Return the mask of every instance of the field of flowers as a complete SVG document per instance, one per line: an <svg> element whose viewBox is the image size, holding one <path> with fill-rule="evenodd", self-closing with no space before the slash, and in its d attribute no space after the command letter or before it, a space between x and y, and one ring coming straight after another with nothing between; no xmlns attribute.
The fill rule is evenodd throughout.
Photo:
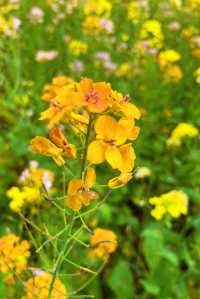
<svg viewBox="0 0 200 299"><path fill-rule="evenodd" d="M0 225L0 299L67 299L80 298L115 299L200 299L200 291L200 91L200 0L0 0Z"/></svg>

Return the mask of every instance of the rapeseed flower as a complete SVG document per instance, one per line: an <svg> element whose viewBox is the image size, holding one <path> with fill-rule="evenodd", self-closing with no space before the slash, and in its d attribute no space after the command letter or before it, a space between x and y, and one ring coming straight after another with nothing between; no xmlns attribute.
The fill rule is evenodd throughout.
<svg viewBox="0 0 200 299"><path fill-rule="evenodd" d="M166 213L170 214L173 218L177 218L181 216L182 214L185 215L188 213L188 197L183 191L175 190L170 191L170 192L163 194L158 197L153 197L149 199L150 204L154 205L155 206L153 210L151 210L151 215L157 220L161 220L164 216Z"/></svg>
<svg viewBox="0 0 200 299"><path fill-rule="evenodd" d="M123 172L127 172L131 171L134 165L134 161L136 157L133 149L131 144L124 144L129 137L130 132L128 125L126 128L109 115L99 116L95 123L96 140L90 143L88 147L87 160L93 164L100 164L106 160L110 165L113 169L117 169Z"/></svg>
<svg viewBox="0 0 200 299"><path fill-rule="evenodd" d="M90 239L90 248L89 253L91 256L95 256L105 260L109 257L110 254L116 251L117 247L117 237L115 233L113 231L105 229L100 228L96 228L93 233L93 234Z"/></svg>
<svg viewBox="0 0 200 299"><path fill-rule="evenodd" d="M10 282L14 282L14 278L13 273L17 275L21 274L21 273L27 266L27 261L30 255L30 246L28 242L29 241L23 240L21 241L19 237L11 233L0 238L0 272L6 274L6 278L10 278L7 280Z"/></svg>
<svg viewBox="0 0 200 299"><path fill-rule="evenodd" d="M20 299L39 299L37 298L44 299L48 299L49 297L49 291L51 283L53 278L51 274L47 273L41 273L39 276L39 274L35 276L28 279L25 283L25 293L23 297ZM66 289L62 282L61 283L60 279L56 278L54 284L53 283L53 288L51 292L51 299L66 299L68 298Z"/></svg>
<svg viewBox="0 0 200 299"><path fill-rule="evenodd" d="M192 137L190 138L197 137L199 133L199 132L198 128L189 123L179 123L176 128L172 131L170 138L167 140L167 144L170 145L177 145L177 146L181 145L181 142L184 137Z"/></svg>
<svg viewBox="0 0 200 299"><path fill-rule="evenodd" d="M98 194L95 191L91 190L94 184L96 179L96 175L94 169L90 167L86 169L85 179L74 179L70 180L68 187L67 194L66 202L68 207L69 208L75 211L79 211L83 206L87 206L93 199L97 198Z"/></svg>

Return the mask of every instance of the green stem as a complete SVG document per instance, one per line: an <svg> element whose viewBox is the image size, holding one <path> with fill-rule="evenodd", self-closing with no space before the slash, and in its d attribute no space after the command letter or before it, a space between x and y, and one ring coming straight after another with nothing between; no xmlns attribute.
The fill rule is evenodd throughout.
<svg viewBox="0 0 200 299"><path fill-rule="evenodd" d="M85 166L86 161L87 153L88 146L90 133L92 122L92 116L90 113L89 117L89 121L87 129L87 130L85 141L84 150L81 166L81 173L80 175L82 179L82 177Z"/></svg>

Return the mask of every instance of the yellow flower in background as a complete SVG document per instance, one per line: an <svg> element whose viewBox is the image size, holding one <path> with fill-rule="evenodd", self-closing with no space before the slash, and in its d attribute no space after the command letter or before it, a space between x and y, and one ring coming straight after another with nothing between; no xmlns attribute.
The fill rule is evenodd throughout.
<svg viewBox="0 0 200 299"><path fill-rule="evenodd" d="M200 67L198 68L194 71L194 76L197 83L200 84Z"/></svg>
<svg viewBox="0 0 200 299"><path fill-rule="evenodd" d="M96 228L93 233L93 234L90 239L90 248L89 253L91 256L95 256L105 260L109 257L110 254L116 251L117 247L117 237L114 232L113 232L110 230L100 228Z"/></svg>
<svg viewBox="0 0 200 299"><path fill-rule="evenodd" d="M69 50L71 51L73 55L78 56L82 55L87 53L88 47L88 46L85 42L78 40L70 40L68 46L69 46Z"/></svg>
<svg viewBox="0 0 200 299"><path fill-rule="evenodd" d="M54 175L53 172L43 168L38 167L38 165L37 161L30 161L29 166L23 170L19 178L19 183L31 187L35 187L39 189L44 186L46 186L45 187L47 191L51 191L54 179Z"/></svg>
<svg viewBox="0 0 200 299"><path fill-rule="evenodd" d="M86 34L90 35L94 35L100 33L102 30L101 21L99 17L97 16L90 15L88 16L87 16L82 25L83 29L83 32Z"/></svg>
<svg viewBox="0 0 200 299"><path fill-rule="evenodd" d="M172 131L170 138L167 140L167 144L170 145L177 145L177 146L181 145L181 142L184 137L192 137L190 138L196 137L199 135L199 131L196 127L189 123L179 123L176 128Z"/></svg>
<svg viewBox="0 0 200 299"><path fill-rule="evenodd" d="M151 211L151 215L157 220L161 220L164 216L166 213L170 214L173 218L177 218L188 213L188 196L183 191L175 190L170 191L170 192L163 194L158 197L153 197L149 199L150 204L154 205L155 206Z"/></svg>
<svg viewBox="0 0 200 299"><path fill-rule="evenodd" d="M21 239L17 236L13 234L7 234L9 235L2 236L0 239L0 273L2 273L6 274L6 279L8 276L10 282L14 282L14 278L13 274L14 272L17 276L18 275L27 267L27 261L30 255L30 246L27 240L19 240Z"/></svg>
<svg viewBox="0 0 200 299"><path fill-rule="evenodd" d="M181 55L176 51L172 49L169 50L161 51L158 56L158 62L160 66L160 68L164 73L165 80L168 81L173 82L177 82L182 79L183 75L181 68L176 64L181 59Z"/></svg>
<svg viewBox="0 0 200 299"><path fill-rule="evenodd" d="M169 66L166 70L164 74L164 75L166 82L177 82L181 80L183 76L183 73L181 68L177 65L171 65L173 66Z"/></svg>
<svg viewBox="0 0 200 299"><path fill-rule="evenodd" d="M131 144L124 144L129 137L130 132L128 126L126 128L109 115L99 116L95 123L96 140L90 143L88 147L87 160L93 164L98 164L102 163L106 160L110 164L113 169L117 169L123 172L127 172L131 171L134 165L134 161L136 157L133 149Z"/></svg>
<svg viewBox="0 0 200 299"><path fill-rule="evenodd" d="M138 1L135 0L131 1L128 5L128 18L134 23L135 23L139 20L138 19L140 13L140 9Z"/></svg>
<svg viewBox="0 0 200 299"><path fill-rule="evenodd" d="M200 0L187 0L186 3L187 6L192 9L196 9L200 8Z"/></svg>
<svg viewBox="0 0 200 299"><path fill-rule="evenodd" d="M130 72L131 68L129 63L121 63L123 64L119 65L115 73L117 77L122 77L128 75Z"/></svg>
<svg viewBox="0 0 200 299"><path fill-rule="evenodd" d="M107 0L95 1L97 0L86 0L86 3L84 5L84 11L85 15L97 14L95 15L99 16L103 16L108 18L110 16L112 9L112 5L111 1Z"/></svg>
<svg viewBox="0 0 200 299"><path fill-rule="evenodd" d="M163 45L164 36L163 35L161 25L159 21L155 20L148 20L143 23L140 33L140 40L147 42L147 46L151 48L155 48L160 49Z"/></svg>
<svg viewBox="0 0 200 299"><path fill-rule="evenodd" d="M7 192L7 197L11 199L9 206L11 210L17 213L21 212L21 210L30 204L36 204L40 203L41 199L40 191L39 189L35 187L32 187L24 186L21 191L18 187L12 186Z"/></svg>
<svg viewBox="0 0 200 299"><path fill-rule="evenodd" d="M44 272L28 279L25 283L25 295L20 299L48 299L49 297L49 291L51 283L53 278L51 274L47 273ZM53 287L51 294L51 299L66 299L68 298L66 289L62 282L61 283L60 279L56 278Z"/></svg>
<svg viewBox="0 0 200 299"><path fill-rule="evenodd" d="M168 66L173 64L181 59L181 55L176 51L172 49L169 50L161 51L158 56L158 62L160 66L161 69L165 69Z"/></svg>

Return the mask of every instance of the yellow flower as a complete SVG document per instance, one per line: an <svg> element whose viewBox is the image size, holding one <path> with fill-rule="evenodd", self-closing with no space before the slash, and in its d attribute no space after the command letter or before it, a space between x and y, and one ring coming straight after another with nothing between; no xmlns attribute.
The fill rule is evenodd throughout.
<svg viewBox="0 0 200 299"><path fill-rule="evenodd" d="M82 78L78 87L79 99L80 103L90 112L97 113L101 113L105 111L108 108L109 102L108 100L111 93L111 87L107 84L104 82L94 82L90 79L86 78Z"/></svg>
<svg viewBox="0 0 200 299"><path fill-rule="evenodd" d="M161 24L156 20L148 20L144 22L142 28L140 32L140 40L144 41L148 41L148 46L152 48L156 48L159 49L162 47L164 38L162 31Z"/></svg>
<svg viewBox="0 0 200 299"><path fill-rule="evenodd" d="M194 137L198 136L199 132L199 131L196 127L191 124L187 123L179 123L176 128L172 131L171 135L167 142L168 145L177 145L177 146L181 145L181 142L182 138L186 137L186 136L190 137Z"/></svg>
<svg viewBox="0 0 200 299"><path fill-rule="evenodd" d="M135 119L139 120L141 116L141 112L140 111L134 104L129 102L129 98L128 96L124 96L120 93L116 91L112 91L110 99L111 109L115 112L121 112L125 118L133 120Z"/></svg>
<svg viewBox="0 0 200 299"><path fill-rule="evenodd" d="M39 203L41 199L39 188L33 187L24 186L21 191L18 187L13 186L15 187L11 187L7 192L7 197L11 199L11 201L9 205L11 210L17 213L21 212L22 208L23 208L30 204Z"/></svg>
<svg viewBox="0 0 200 299"><path fill-rule="evenodd" d="M69 182L66 201L67 207L75 211L79 211L83 206L87 206L90 202L91 201L97 197L98 195L95 191L91 190L90 190L94 184L96 179L96 175L94 169L90 167L86 169L85 179L73 179Z"/></svg>
<svg viewBox="0 0 200 299"><path fill-rule="evenodd" d="M168 66L172 64L173 64L181 59L181 55L176 51L172 49L168 50L162 51L159 53L158 60L159 64L161 69L165 69Z"/></svg>
<svg viewBox="0 0 200 299"><path fill-rule="evenodd" d="M200 67L198 68L194 71L194 76L196 80L197 83L200 84Z"/></svg>
<svg viewBox="0 0 200 299"><path fill-rule="evenodd" d="M49 134L49 137L52 142L58 147L61 148L66 155L68 157L74 159L76 158L76 148L73 144L69 144L67 139L62 132L58 127L52 128Z"/></svg>
<svg viewBox="0 0 200 299"><path fill-rule="evenodd" d="M18 276L27 266L27 261L30 255L30 246L28 242L29 241L24 240L20 241L20 238L13 234L9 234L0 238L0 272L5 273L7 278L8 276L11 283L14 278L13 273L16 273Z"/></svg>
<svg viewBox="0 0 200 299"><path fill-rule="evenodd" d="M87 157L88 161L94 164L100 164L106 160L110 165L113 169L117 169L123 172L130 172L134 165L134 161L136 157L133 149L130 144L124 144L129 137L130 132L128 126L127 129L118 122L113 118L109 116L105 115L100 117L95 121L96 140L89 144L88 149Z"/></svg>
<svg viewBox="0 0 200 299"><path fill-rule="evenodd" d="M72 79L66 76L57 76L56 78L55 76L50 84L46 84L43 89L43 94L42 99L45 101L52 102L50 101L55 100L58 95L61 88L66 87L73 87L75 83Z"/></svg>
<svg viewBox="0 0 200 299"><path fill-rule="evenodd" d="M113 232L110 230L100 228L96 228L94 231L94 232L90 239L90 244L91 250L90 248L89 254L92 256L96 256L104 260L108 258L110 254L116 251L117 245L117 237L114 232Z"/></svg>
<svg viewBox="0 0 200 299"><path fill-rule="evenodd" d="M79 40L73 40L69 41L69 48L72 53L76 56L79 56L83 54L87 53L88 47L88 45L86 43Z"/></svg>
<svg viewBox="0 0 200 299"><path fill-rule="evenodd" d="M55 162L58 166L60 166L64 165L65 162L63 158L62 157L63 150L60 148L59 148L48 139L44 137L40 136L35 136L31 141L31 147L33 152L42 154L48 156L50 156Z"/></svg>
<svg viewBox="0 0 200 299"><path fill-rule="evenodd" d="M166 81L175 82L177 82L181 80L183 76L183 73L180 67L176 65L171 65L173 66L169 66L166 70L164 76L165 74L165 77Z"/></svg>
<svg viewBox="0 0 200 299"><path fill-rule="evenodd" d="M130 67L129 63L122 63L117 69L115 74L116 74L117 77L122 77L128 75L130 72Z"/></svg>
<svg viewBox="0 0 200 299"><path fill-rule="evenodd" d="M123 186L127 184L133 177L133 173L129 172L127 173L122 173L118 176L109 180L108 183L108 187L111 189L115 189Z"/></svg>
<svg viewBox="0 0 200 299"><path fill-rule="evenodd" d="M112 5L110 1L106 0L97 1L93 0L87 0L85 5L84 6L84 12L86 15L97 14L95 15L100 16L109 17L111 13L112 7Z"/></svg>
<svg viewBox="0 0 200 299"><path fill-rule="evenodd" d="M77 84L68 84L68 85L57 88L56 93L56 95L46 93L46 100L50 101L50 105L49 108L41 113L40 120L48 120L50 124L48 124L50 128L64 119L75 109L80 106L78 94L76 91L77 86L75 85ZM55 93L55 88L54 91Z"/></svg>
<svg viewBox="0 0 200 299"><path fill-rule="evenodd" d="M51 283L53 278L51 274L47 273L42 273L39 275L37 275L28 279L25 284L25 295L20 299L38 299L38 298L42 299L46 299L50 298L48 296ZM66 299L68 298L66 289L62 282L57 278L56 278L54 282L53 288L51 294L51 299Z"/></svg>
<svg viewBox="0 0 200 299"><path fill-rule="evenodd" d="M169 213L173 218L177 218L183 215L181 214L186 215L188 211L188 197L183 191L173 190L169 192L161 195L162 196L157 197L153 197L149 199L150 204L154 205L155 206L153 210L152 209L151 214L156 220L161 220L165 214Z"/></svg>
<svg viewBox="0 0 200 299"><path fill-rule="evenodd" d="M91 35L95 35L101 32L102 29L101 22L100 18L96 16L90 15L91 16L87 16L83 23L83 32L86 34Z"/></svg>
<svg viewBox="0 0 200 299"><path fill-rule="evenodd" d="M128 18L134 23L135 23L139 20L138 19L140 12L140 7L138 1L132 0L128 5Z"/></svg>

